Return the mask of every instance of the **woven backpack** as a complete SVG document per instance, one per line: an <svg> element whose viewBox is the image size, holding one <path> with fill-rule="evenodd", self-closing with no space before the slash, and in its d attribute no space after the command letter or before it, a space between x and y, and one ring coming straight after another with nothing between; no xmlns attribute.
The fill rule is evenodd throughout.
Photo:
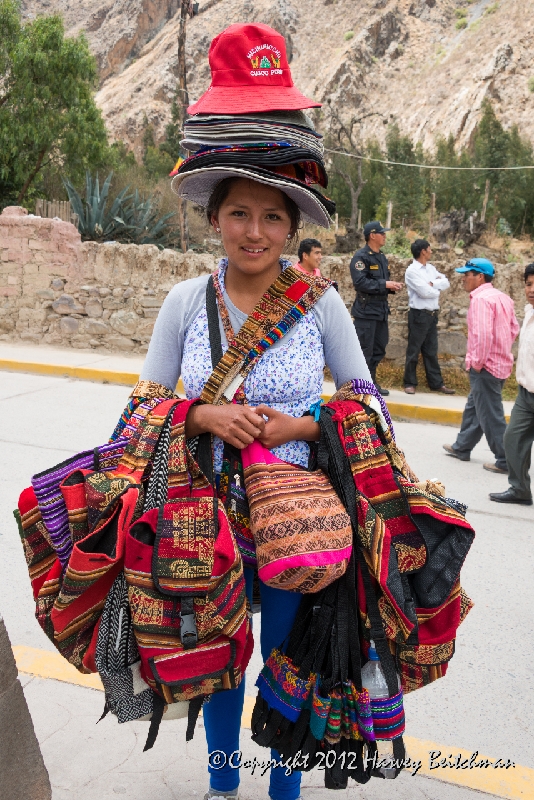
<svg viewBox="0 0 534 800"><path fill-rule="evenodd" d="M185 417L194 401L182 401L174 411L170 431L167 475L157 476L161 486L168 485L168 497L160 505L145 512L130 528L126 537L125 573L132 624L141 660L141 678L168 704L189 701L189 722L186 738L192 739L197 715L205 698L213 693L238 686L244 675L253 647L241 557L223 505L218 499L213 485L211 439L209 435L199 437L196 462L188 449L185 434Z"/></svg>

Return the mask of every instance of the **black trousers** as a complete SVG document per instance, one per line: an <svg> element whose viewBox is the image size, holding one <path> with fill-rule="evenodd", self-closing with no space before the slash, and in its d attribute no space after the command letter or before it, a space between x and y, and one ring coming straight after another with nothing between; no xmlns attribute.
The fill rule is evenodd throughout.
<svg viewBox="0 0 534 800"><path fill-rule="evenodd" d="M416 370L419 354L422 354L428 385L431 390L439 390L443 384L443 380L437 357L438 347L438 337L437 332L438 312L410 308L408 318L408 340L404 376L404 386L417 386Z"/></svg>
<svg viewBox="0 0 534 800"><path fill-rule="evenodd" d="M388 323L387 319L385 320L356 318L354 320L355 329L366 361L370 371L373 382L375 382L376 370L378 365L385 355L389 338Z"/></svg>

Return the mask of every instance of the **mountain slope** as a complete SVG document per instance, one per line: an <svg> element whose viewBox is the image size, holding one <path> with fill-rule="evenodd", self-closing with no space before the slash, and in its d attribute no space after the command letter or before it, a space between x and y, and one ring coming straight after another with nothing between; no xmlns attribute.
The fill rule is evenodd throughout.
<svg viewBox="0 0 534 800"><path fill-rule="evenodd" d="M209 85L208 48L212 37L234 21L258 21L273 25L286 36L294 80L301 90L326 104L316 121L324 129L328 119L328 101L345 118L371 114L362 122L361 135L384 138L387 122L397 121L402 129L430 147L436 134L453 134L460 146L468 142L479 118L482 100L490 98L506 128L517 122L523 134L534 140L534 93L529 91L528 81L534 74L532 59L534 40L534 21L530 0L477 0L469 4L453 0L304 0L201 0L201 13L188 22L187 59L190 98L194 102ZM176 77L179 0L24 0L25 14L63 12L69 31L85 30L99 63L102 85L96 97L113 138L123 138L139 151L145 113L160 138L168 121ZM466 28L458 29L459 14L464 15Z"/></svg>

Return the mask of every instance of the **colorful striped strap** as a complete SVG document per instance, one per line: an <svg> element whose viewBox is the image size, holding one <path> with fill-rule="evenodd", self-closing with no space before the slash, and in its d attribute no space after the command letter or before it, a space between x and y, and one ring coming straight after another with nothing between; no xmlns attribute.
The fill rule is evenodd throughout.
<svg viewBox="0 0 534 800"><path fill-rule="evenodd" d="M228 340L228 348L208 379L201 394L200 399L207 403L224 404L231 402L248 374L267 349L286 335L305 315L309 311L332 284L329 280L298 272L291 267L287 267L264 294L241 328L238 334L234 336L225 305L217 271L212 275L220 313Z"/></svg>

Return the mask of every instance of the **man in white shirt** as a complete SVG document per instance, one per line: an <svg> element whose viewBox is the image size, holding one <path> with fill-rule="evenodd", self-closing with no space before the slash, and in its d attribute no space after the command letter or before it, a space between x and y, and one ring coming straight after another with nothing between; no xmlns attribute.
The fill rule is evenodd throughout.
<svg viewBox="0 0 534 800"><path fill-rule="evenodd" d="M520 335L518 355L516 367L516 378L519 386L518 393L504 437L504 447L508 471L509 489L500 493L489 493L490 500L503 503L514 503L524 505L533 505L529 472L531 461L531 452L534 439L534 262L526 267L524 275L527 304L525 310L525 315Z"/></svg>
<svg viewBox="0 0 534 800"><path fill-rule="evenodd" d="M417 384L416 369L420 352L422 355L429 389L449 395L456 393L444 384L437 357L438 347L437 322L438 322L440 292L449 288L449 280L429 262L432 252L429 242L418 238L410 247L414 260L405 272L405 280L408 291L409 301L408 330L409 329L404 376L405 393L415 394Z"/></svg>

